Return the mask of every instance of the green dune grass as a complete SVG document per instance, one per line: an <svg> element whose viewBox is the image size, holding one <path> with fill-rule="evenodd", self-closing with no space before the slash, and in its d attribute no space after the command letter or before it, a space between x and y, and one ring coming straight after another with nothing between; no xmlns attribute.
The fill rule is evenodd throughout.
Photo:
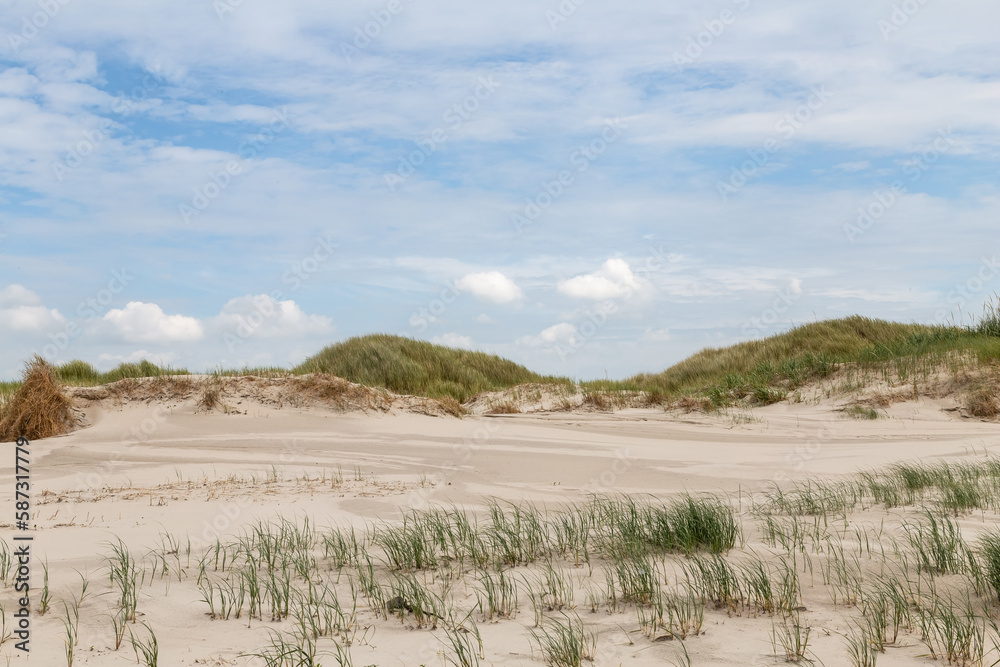
<svg viewBox="0 0 1000 667"><path fill-rule="evenodd" d="M904 324L856 316L802 325L785 333L718 349L706 349L659 373L638 375L616 384L618 388L642 390L667 397L697 394L707 397L717 404L726 404L738 397L753 396L756 401L764 404L781 400L788 392L812 381L828 376L848 364L867 380L882 377L905 381L924 375L957 356L974 365L991 364L1000 359L1000 331L995 318L985 318L973 327Z"/></svg>
<svg viewBox="0 0 1000 667"><path fill-rule="evenodd" d="M156 377L166 375L188 375L189 371L182 369L175 369L144 360L137 363L123 363L106 372L100 372L92 364L79 360L74 360L55 367L56 376L68 385L79 386L96 386L110 383L127 378L137 378Z"/></svg>
<svg viewBox="0 0 1000 667"><path fill-rule="evenodd" d="M436 398L450 397L463 402L482 392L503 389L530 382L570 382L565 379L539 375L519 364L492 354L444 347L427 342L391 335L378 334L352 338L325 348L292 370L297 374L315 372L329 373L360 384L382 387L398 393L421 395Z"/></svg>

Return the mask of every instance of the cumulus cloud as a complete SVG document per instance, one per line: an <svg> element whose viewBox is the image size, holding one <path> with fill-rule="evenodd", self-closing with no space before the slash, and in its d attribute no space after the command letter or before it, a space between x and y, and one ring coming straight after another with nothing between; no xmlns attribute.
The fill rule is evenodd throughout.
<svg viewBox="0 0 1000 667"><path fill-rule="evenodd" d="M436 336L432 338L431 342L439 345L443 345L449 347L465 349L473 349L476 345L471 337L466 336L455 333L446 333L441 336Z"/></svg>
<svg viewBox="0 0 1000 667"><path fill-rule="evenodd" d="M41 305L41 298L34 292L19 284L12 284L0 290L0 308L5 308L14 306L33 305Z"/></svg>
<svg viewBox="0 0 1000 667"><path fill-rule="evenodd" d="M56 309L48 309L43 306L20 306L8 309L0 309L0 326L17 331L40 331L54 327L61 326L65 323L65 319Z"/></svg>
<svg viewBox="0 0 1000 667"><path fill-rule="evenodd" d="M215 319L214 324L225 331L246 337L244 333L262 337L291 337L301 335L331 333L335 330L331 319L325 316L306 314L294 300L277 301L272 296L265 294L243 296L232 299L224 305L219 315Z"/></svg>
<svg viewBox="0 0 1000 667"><path fill-rule="evenodd" d="M38 294L18 284L12 284L0 290L0 328L16 331L42 331L64 325L66 319L55 309L49 309L41 304L41 299Z"/></svg>
<svg viewBox="0 0 1000 667"><path fill-rule="evenodd" d="M578 330L576 326L571 323L566 322L562 322L551 326L543 330L537 335L524 336L517 341L519 345L530 347L550 346L557 344L572 344L577 340Z"/></svg>
<svg viewBox="0 0 1000 667"><path fill-rule="evenodd" d="M130 302L122 309L111 309L102 318L111 328L114 333L127 343L170 343L196 341L203 336L203 327L196 318L180 315L166 315L157 303Z"/></svg>
<svg viewBox="0 0 1000 667"><path fill-rule="evenodd" d="M568 296L596 300L603 300L625 295L638 289L641 285L641 281L634 275L626 261L618 258L612 258L607 260L599 270L589 274L585 274L560 282L557 287L559 292Z"/></svg>
<svg viewBox="0 0 1000 667"><path fill-rule="evenodd" d="M316 351L310 336L325 336L336 330L330 318L305 312L292 300L278 300L267 294L241 296L230 300L223 305L218 315L206 318L165 312L159 304L133 300L120 308L113 308L93 322L74 321L76 328L70 331L68 321L57 311L46 308L38 294L18 284L0 288L0 342L11 342L8 364L29 354L33 346L45 341L46 333L52 344L46 346L46 355L52 357L63 354L68 345L74 345L73 356L89 359L104 366L147 359L157 363L202 368L220 363L239 366L272 351L259 348L276 345L265 340L278 338L282 361L299 360ZM230 356L218 354L227 334L241 341L258 336L263 342L238 352L229 344ZM447 343L472 348L472 340L457 338ZM162 349L157 346L174 346L183 343L191 343L181 351L174 347ZM29 332L27 337L12 335L18 331ZM301 349L295 343L308 341Z"/></svg>
<svg viewBox="0 0 1000 667"><path fill-rule="evenodd" d="M523 298L523 292L512 280L499 271L488 271L490 272L470 273L457 280L455 284L457 288L464 292L470 292L479 299L497 303L508 303Z"/></svg>

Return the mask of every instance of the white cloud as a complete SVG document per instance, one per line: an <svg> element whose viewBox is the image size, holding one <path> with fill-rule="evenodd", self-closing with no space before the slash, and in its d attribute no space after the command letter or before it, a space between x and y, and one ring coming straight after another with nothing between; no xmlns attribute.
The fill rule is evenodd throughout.
<svg viewBox="0 0 1000 667"><path fill-rule="evenodd" d="M66 321L56 309L48 309L43 306L19 306L11 309L0 309L0 323L11 330L26 331L39 331L56 326L60 326Z"/></svg>
<svg viewBox="0 0 1000 667"><path fill-rule="evenodd" d="M493 318L486 314L482 313L476 317L475 322L482 324L489 324L494 322Z"/></svg>
<svg viewBox="0 0 1000 667"><path fill-rule="evenodd" d="M290 337L314 334L332 333L334 329L331 319L324 316L307 314L292 300L277 301L268 294L242 296L232 299L224 305L219 315L214 320L213 324L224 331L239 335L244 331L260 337Z"/></svg>
<svg viewBox="0 0 1000 667"><path fill-rule="evenodd" d="M618 258L613 258L607 260L599 271L588 274L581 275L559 283L557 287L559 292L572 297L599 300L603 300L625 295L638 289L641 285L641 281L634 275L626 261Z"/></svg>
<svg viewBox="0 0 1000 667"><path fill-rule="evenodd" d="M176 357L176 353L170 352L163 353L151 352L143 349L124 355L120 355L105 353L101 353L98 357L99 365L103 367L115 366L121 363L135 363L146 360L161 366L169 366Z"/></svg>
<svg viewBox="0 0 1000 667"><path fill-rule="evenodd" d="M65 322L65 318L55 309L49 309L41 304L41 299L38 294L18 284L11 284L0 291L0 328L16 331L42 331L62 326Z"/></svg>
<svg viewBox="0 0 1000 667"><path fill-rule="evenodd" d="M536 336L525 336L517 340L518 345L530 347L550 346L557 344L573 344L577 338L578 330L576 326L571 323L565 322L561 322L545 329Z"/></svg>
<svg viewBox="0 0 1000 667"><path fill-rule="evenodd" d="M455 284L460 290L470 292L479 299L497 303L508 303L523 298L523 292L512 280L499 271L488 271L490 272L472 273L468 274L457 280Z"/></svg>
<svg viewBox="0 0 1000 667"><path fill-rule="evenodd" d="M466 336L455 333L446 333L441 336L436 336L431 339L432 343L449 347L465 349L475 349L475 343L471 337Z"/></svg>
<svg viewBox="0 0 1000 667"><path fill-rule="evenodd" d="M158 304L137 302L130 302L122 309L110 309L103 317L104 322L108 323L116 335L126 342L173 343L199 340L203 335L203 328L196 318L180 315L166 315Z"/></svg>
<svg viewBox="0 0 1000 667"><path fill-rule="evenodd" d="M549 343L568 341L572 340L576 336L577 328L574 324L563 322L547 328L541 332L539 337L541 341Z"/></svg>
<svg viewBox="0 0 1000 667"><path fill-rule="evenodd" d="M789 281L789 290L792 294L797 295L802 294L802 279L795 278Z"/></svg>
<svg viewBox="0 0 1000 667"><path fill-rule="evenodd" d="M236 367L250 363L264 355L292 364L315 352L324 338L335 330L330 318L305 312L292 300L278 301L266 294L241 296L226 302L218 315L203 319L181 314L168 314L156 303L132 301L121 308L111 309L93 322L74 321L78 328L70 331L67 318L41 304L39 295L17 284L0 289L0 348L9 353L2 361L8 365L28 356L34 347L42 344L56 351L45 353L58 362L73 358L89 359L104 366L145 360L203 370L221 364ZM157 345L192 343L181 349L157 350ZM224 345L226 332L236 339L240 347ZM457 339L450 344L472 347L471 340ZM269 341L276 338L282 339L278 344ZM254 344L250 339L261 339Z"/></svg>
<svg viewBox="0 0 1000 667"><path fill-rule="evenodd" d="M41 305L41 298L34 292L19 284L11 284L0 291L0 308L4 308L14 306L37 305Z"/></svg>

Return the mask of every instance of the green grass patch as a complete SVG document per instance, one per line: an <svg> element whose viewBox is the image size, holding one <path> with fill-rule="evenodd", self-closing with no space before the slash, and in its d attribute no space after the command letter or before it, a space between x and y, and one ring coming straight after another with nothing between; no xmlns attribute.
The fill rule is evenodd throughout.
<svg viewBox="0 0 1000 667"><path fill-rule="evenodd" d="M687 496L665 503L643 502L627 496L593 498L593 523L609 556L616 558L632 558L652 554L670 552L692 553L698 551L720 553L732 549L740 533L739 525L731 505L715 497L698 498Z"/></svg>
<svg viewBox="0 0 1000 667"><path fill-rule="evenodd" d="M6 405L10 402L14 395L21 386L21 382L0 382L0 420L3 417Z"/></svg>
<svg viewBox="0 0 1000 667"><path fill-rule="evenodd" d="M1000 360L1000 314L987 308L986 314L970 327L905 324L857 316L808 324L780 334L723 348L706 349L659 373L637 375L617 383L601 382L600 388L649 392L668 400L691 396L706 396L716 407L738 403L765 405L780 401L804 385L830 376L839 369L849 365L856 372L858 386L864 386L868 381L880 379L908 382L925 377L959 355L967 357L973 364L992 364ZM593 383L584 383L586 389Z"/></svg>
<svg viewBox="0 0 1000 667"><path fill-rule="evenodd" d="M463 402L481 392L500 390L531 382L570 382L565 379L541 376L514 362L492 354L449 348L427 342L386 334L378 334L352 338L324 349L292 370L297 374L316 372L329 373L363 385L383 387L397 393L418 395L436 398L450 397Z"/></svg>
<svg viewBox="0 0 1000 667"><path fill-rule="evenodd" d="M851 418L861 420L876 420L880 417L878 411L870 407L859 405L850 405L843 410L844 414Z"/></svg>
<svg viewBox="0 0 1000 667"><path fill-rule="evenodd" d="M597 639L596 633L585 628L579 617L574 618L566 617L565 620L553 619L548 621L537 630L531 630L534 640L547 663L555 667L581 667L584 663L594 662Z"/></svg>
<svg viewBox="0 0 1000 667"><path fill-rule="evenodd" d="M146 360L135 363L123 363L106 372L100 372L93 365L81 360L74 360L64 364L52 367L58 379L68 385L77 386L96 386L110 383L127 378L146 378L170 375L186 375L190 374L186 369L175 369L165 366L161 366Z"/></svg>
<svg viewBox="0 0 1000 667"><path fill-rule="evenodd" d="M980 540L980 551L985 572L986 580L992 590L994 601L1000 601L1000 531L993 530L982 536Z"/></svg>
<svg viewBox="0 0 1000 667"><path fill-rule="evenodd" d="M252 376L266 378L277 378L290 377L294 375L292 371L287 368L271 366L261 367L253 367L245 366L239 369L227 369L220 367L212 370L210 374L217 377L243 377Z"/></svg>

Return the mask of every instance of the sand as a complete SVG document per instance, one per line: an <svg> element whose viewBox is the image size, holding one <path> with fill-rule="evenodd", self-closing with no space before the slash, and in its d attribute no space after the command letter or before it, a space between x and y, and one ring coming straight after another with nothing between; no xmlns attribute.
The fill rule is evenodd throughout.
<svg viewBox="0 0 1000 667"><path fill-rule="evenodd" d="M264 664L238 656L267 644L269 630L288 630L291 624L246 619L212 620L196 582L198 556L217 540L235 539L243 527L280 517L310 520L319 527L394 522L411 509L450 503L481 509L486 498L527 499L553 508L598 493L652 494L663 498L683 491L734 494L760 491L777 481L844 475L905 460L980 458L998 446L997 425L960 418L946 401L923 400L892 405L880 420L860 421L844 418L833 403L780 405L722 415L667 413L660 409L630 409L611 413L582 411L508 415L430 416L397 411L341 412L246 402L229 414L204 411L191 399L91 405L86 410L89 426L68 435L33 443L31 466L34 528L33 603L37 608L44 560L48 562L51 610L32 619L31 660L38 665L64 665L63 602L79 596L82 573L90 582L80 613L75 665L129 665L137 660L128 642L115 652L111 621L115 602L104 559L110 542L120 539L140 557L161 545L164 531L192 545L192 557L177 556L182 571L146 582L139 592L138 621L149 623L158 638L161 666ZM661 665L677 661L679 641L652 641L640 632L634 605L592 613L585 592L603 587L603 567L563 565L577 586L574 613L597 632L596 665ZM416 629L412 618L381 620L359 600L358 629L352 649L353 665L447 665L443 630ZM765 615L734 615L708 608L701 634L684 642L694 665L776 665L771 637L774 619ZM817 574L802 574L804 623L812 627L811 651L828 666L848 664L843 636L856 609L833 604ZM490 622L474 614L484 643L483 665L544 665L531 640L534 618L531 605L524 601L516 618ZM880 658L879 666L930 663L917 633L905 635ZM13 517L13 447L0 467L0 505ZM470 609L475 604L475 587L465 581L450 590L457 605ZM12 664L25 664L25 656L8 641L0 649ZM0 595L10 625L16 594L6 585ZM974 531L995 520L989 513L962 518ZM747 544L735 551L767 551L750 527ZM885 511L852 518L859 525L877 525ZM141 638L147 633L141 624L129 627ZM14 525L2 524L9 545Z"/></svg>

